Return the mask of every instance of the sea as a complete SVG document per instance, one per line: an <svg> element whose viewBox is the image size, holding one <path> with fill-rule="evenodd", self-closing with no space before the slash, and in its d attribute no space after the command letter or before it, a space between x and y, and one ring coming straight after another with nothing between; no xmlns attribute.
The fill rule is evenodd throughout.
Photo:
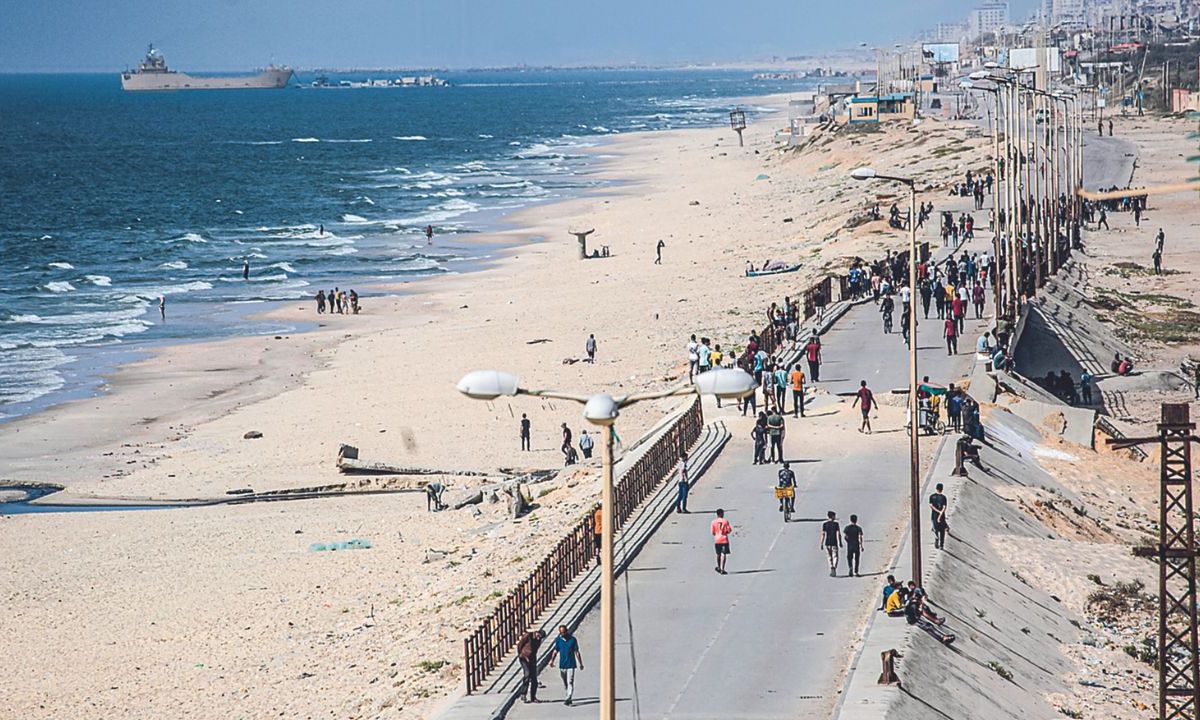
<svg viewBox="0 0 1200 720"><path fill-rule="evenodd" d="M102 390L102 373L159 345L231 336L305 330L255 318L272 304L313 297L320 288L356 288L365 299L377 288L417 278L465 272L488 258L463 236L495 229L515 209L584 193L602 184L593 172L607 138L626 133L726 124L739 98L810 88L814 80L755 80L751 71L530 70L445 73L449 87L314 88L314 74L298 74L289 89L126 94L116 74L0 76L0 423ZM391 74L329 74L329 81L380 79ZM768 109L744 102L739 106L752 116ZM427 246L422 230L434 227L435 243Z"/></svg>

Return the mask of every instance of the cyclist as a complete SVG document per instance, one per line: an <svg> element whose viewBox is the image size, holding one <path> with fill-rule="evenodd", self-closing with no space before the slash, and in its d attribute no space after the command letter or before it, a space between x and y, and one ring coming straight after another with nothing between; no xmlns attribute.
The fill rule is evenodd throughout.
<svg viewBox="0 0 1200 720"><path fill-rule="evenodd" d="M880 307L883 318L884 331L886 335L891 332L893 312L894 310L894 299L889 295L885 295L880 303Z"/></svg>
<svg viewBox="0 0 1200 720"><path fill-rule="evenodd" d="M778 472L778 488L793 488L793 496L780 499L780 512L786 511L793 514L795 510L795 499L794 490L797 486L794 472L790 468L790 464L785 461L782 468Z"/></svg>

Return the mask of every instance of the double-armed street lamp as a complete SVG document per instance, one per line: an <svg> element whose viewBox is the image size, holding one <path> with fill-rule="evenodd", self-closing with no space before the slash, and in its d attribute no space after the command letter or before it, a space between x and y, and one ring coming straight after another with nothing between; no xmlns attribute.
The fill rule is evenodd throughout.
<svg viewBox="0 0 1200 720"><path fill-rule="evenodd" d="M917 325L915 307L917 295L917 217L915 180L908 178L880 174L870 167L860 167L850 172L852 179L863 181L876 180L896 182L906 185L909 191L910 208L909 229L909 296L908 309L909 385L909 422L911 426L910 441L910 490L912 549L912 578L918 586L922 586L922 562L920 516L920 476L917 386L918 369L917 362Z"/></svg>
<svg viewBox="0 0 1200 720"><path fill-rule="evenodd" d="M492 401L499 397L524 395L573 401L584 405L583 416L591 423L603 428L602 457L601 578L600 719L615 720L615 670L613 518L613 425L619 416L621 409L642 401L696 393L726 399L742 398L754 392L756 385L753 377L742 370L714 369L695 376L693 383L666 390L615 397L608 393L587 395L543 389L522 388L517 375L495 370L480 370L469 373L458 382L457 390L472 399Z"/></svg>

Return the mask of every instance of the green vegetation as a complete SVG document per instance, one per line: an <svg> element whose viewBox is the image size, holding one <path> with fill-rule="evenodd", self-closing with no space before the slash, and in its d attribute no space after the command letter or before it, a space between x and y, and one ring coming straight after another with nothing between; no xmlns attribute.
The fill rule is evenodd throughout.
<svg viewBox="0 0 1200 720"><path fill-rule="evenodd" d="M1066 708L1060 708L1060 713L1070 718L1074 718L1078 719L1084 717L1082 711Z"/></svg>
<svg viewBox="0 0 1200 720"><path fill-rule="evenodd" d="M416 667L427 673L435 672L451 664L446 660L424 660L417 663Z"/></svg>
<svg viewBox="0 0 1200 720"><path fill-rule="evenodd" d="M1103 585L1101 578L1096 574L1088 574L1087 579L1093 582L1098 585Z"/></svg>
<svg viewBox="0 0 1200 720"><path fill-rule="evenodd" d="M987 666L994 671L998 675L1006 681L1012 682L1013 678L1011 671L1010 671L997 661L990 661Z"/></svg>

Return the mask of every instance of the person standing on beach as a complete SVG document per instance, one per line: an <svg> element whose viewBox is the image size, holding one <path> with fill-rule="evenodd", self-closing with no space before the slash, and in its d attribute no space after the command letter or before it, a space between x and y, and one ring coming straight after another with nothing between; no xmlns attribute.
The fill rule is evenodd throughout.
<svg viewBox="0 0 1200 720"><path fill-rule="evenodd" d="M323 290L319 290L316 296L317 312L319 314L324 314L325 312L326 299L325 294Z"/></svg>
<svg viewBox="0 0 1200 720"><path fill-rule="evenodd" d="M1165 236L1164 232L1162 228L1160 228L1156 236L1156 251L1161 255L1164 249Z"/></svg>
<svg viewBox="0 0 1200 720"><path fill-rule="evenodd" d="M836 577L836 570L839 560L839 549L842 544L842 536L840 525L836 520L836 513L832 510L827 513L828 519L822 525L820 532L820 548L824 550L829 558L830 577Z"/></svg>
<svg viewBox="0 0 1200 720"><path fill-rule="evenodd" d="M248 260L244 260L243 270L242 275L244 280L248 280L250 272L250 265Z"/></svg>
<svg viewBox="0 0 1200 720"><path fill-rule="evenodd" d="M432 225L427 225L424 230L424 233L427 239L427 245L432 245L433 239L433 233L434 233Z"/></svg>
<svg viewBox="0 0 1200 720"><path fill-rule="evenodd" d="M943 483L937 483L935 492L931 495L929 500L931 511L933 528L935 536L935 548L944 549L945 536L948 530L948 524L946 518L946 512L948 504L947 498L943 493Z"/></svg>
<svg viewBox="0 0 1200 720"><path fill-rule="evenodd" d="M821 345L818 337L815 332L805 348L805 352L809 369L809 375L813 382L819 382L819 369L821 362Z"/></svg>
<svg viewBox="0 0 1200 720"><path fill-rule="evenodd" d="M539 629L525 633L517 644L518 657L522 670L522 682L519 692L525 703L537 703L538 676L538 668L537 655L542 641L545 637L545 632Z"/></svg>
<svg viewBox="0 0 1200 720"><path fill-rule="evenodd" d="M521 451L527 451L531 450L531 444L530 435L531 425L530 421L525 413L523 413L520 422L520 429Z"/></svg>
<svg viewBox="0 0 1200 720"><path fill-rule="evenodd" d="M555 639L554 648L551 653L550 662L554 662L557 657L559 672L564 686L565 698L563 703L567 706L572 706L573 700L575 673L576 669L582 670L584 666L579 647L578 642L566 625L559 625L559 636Z"/></svg>
<svg viewBox="0 0 1200 720"><path fill-rule="evenodd" d="M569 457L572 441L572 432L565 422L561 424L562 434L562 439L561 450L565 457Z"/></svg>
<svg viewBox="0 0 1200 720"><path fill-rule="evenodd" d="M867 386L867 382L863 379L860 383L860 387L856 394L857 398L862 414L862 424L860 425L859 432L869 434L872 432L870 422L870 412L873 406L878 411L878 405L871 390Z"/></svg>
<svg viewBox="0 0 1200 720"><path fill-rule="evenodd" d="M161 318L165 321L165 314L166 302L165 295L160 295L159 302L159 306Z"/></svg>
<svg viewBox="0 0 1200 720"><path fill-rule="evenodd" d="M692 334L690 340L687 345L687 351L689 367L689 382L692 381L698 369L698 363L699 357L698 352L699 344L696 335Z"/></svg>
<svg viewBox="0 0 1200 720"><path fill-rule="evenodd" d="M662 265L662 251L665 246L665 242L661 239L657 241L656 250L656 259L654 264L658 265Z"/></svg>
<svg viewBox="0 0 1200 720"><path fill-rule="evenodd" d="M592 451L594 446L594 442L586 429L582 431L579 442L579 446L585 460L592 458Z"/></svg>
<svg viewBox="0 0 1200 720"><path fill-rule="evenodd" d="M585 344L585 349L588 356L587 362L594 364L597 344L594 334L590 334Z"/></svg>
<svg viewBox="0 0 1200 720"><path fill-rule="evenodd" d="M688 495L690 491L690 486L687 459L687 453L682 453L678 466L677 497L675 505L675 512L682 514L688 514L687 505Z"/></svg>
<svg viewBox="0 0 1200 720"><path fill-rule="evenodd" d="M850 514L850 523L842 530L847 554L848 574L859 578L859 565L862 547L865 542L865 535L862 527L858 525L858 517L854 514Z"/></svg>
<svg viewBox="0 0 1200 720"><path fill-rule="evenodd" d="M711 524L711 533L714 538L716 558L716 572L723 575L727 574L725 569L727 557L730 552L730 536L732 532L731 524L725 518L724 509L716 509L716 517Z"/></svg>

